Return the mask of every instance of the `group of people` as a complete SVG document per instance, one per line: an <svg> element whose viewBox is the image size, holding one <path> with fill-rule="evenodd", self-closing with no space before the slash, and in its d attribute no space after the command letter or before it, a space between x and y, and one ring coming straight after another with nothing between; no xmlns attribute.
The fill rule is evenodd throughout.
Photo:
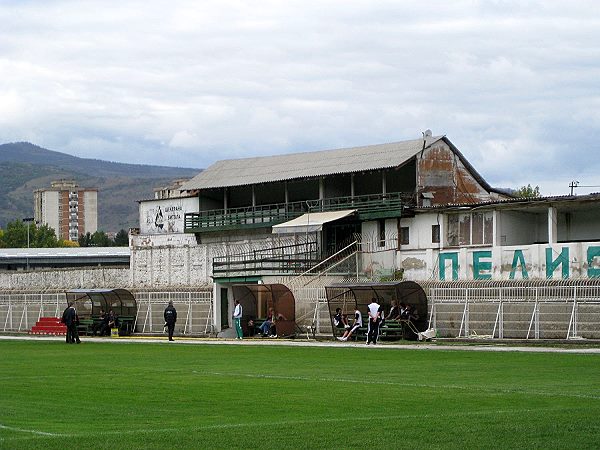
<svg viewBox="0 0 600 450"><path fill-rule="evenodd" d="M93 322L92 329L92 334L94 337L97 333L101 336L105 336L110 335L110 330L113 328L119 328L119 322L118 317L111 308L107 314L102 308L99 314L98 320Z"/></svg>
<svg viewBox="0 0 600 450"><path fill-rule="evenodd" d="M366 344L368 345L377 343L380 331L386 320L391 321L405 321L414 323L420 318L417 309L408 304L400 303L399 305L396 300L392 300L390 310L386 316L384 306L377 302L377 298L372 298L371 303L367 306L368 322L367 337ZM362 327L363 319L361 311L357 308L354 312L354 319L351 326L346 315L342 313L341 308L337 308L333 317L333 323L334 327L345 330L337 340L347 341L358 329Z"/></svg>
<svg viewBox="0 0 600 450"><path fill-rule="evenodd" d="M277 337L277 321L286 320L285 316L280 313L276 313L273 307L269 308L265 319L259 327L258 330L260 335L264 337ZM237 299L235 300L234 305L233 319L236 333L236 339L243 339L243 332L241 322L243 311L242 306ZM252 318L248 320L248 332L252 337L253 335L255 323Z"/></svg>

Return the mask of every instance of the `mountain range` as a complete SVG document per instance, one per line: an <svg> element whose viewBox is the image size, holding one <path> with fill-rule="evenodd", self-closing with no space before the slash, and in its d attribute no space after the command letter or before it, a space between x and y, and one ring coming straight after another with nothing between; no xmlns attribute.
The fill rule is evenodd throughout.
<svg viewBox="0 0 600 450"><path fill-rule="evenodd" d="M8 222L28 217L33 217L33 193L36 189L49 188L52 181L63 179L76 181L79 187L98 188L98 229L108 233L139 226L138 207L138 200L153 199L155 188L169 185L173 180L181 178L190 178L198 174L201 169L117 163L95 159L81 158L59 152L46 149L27 142L0 144L0 228L4 228Z"/></svg>

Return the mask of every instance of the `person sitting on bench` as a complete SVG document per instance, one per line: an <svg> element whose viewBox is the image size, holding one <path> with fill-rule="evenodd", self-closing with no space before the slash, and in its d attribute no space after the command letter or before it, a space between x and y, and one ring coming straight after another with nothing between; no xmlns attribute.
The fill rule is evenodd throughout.
<svg viewBox="0 0 600 450"><path fill-rule="evenodd" d="M351 328L348 322L347 316L341 312L341 308L336 308L335 313L333 317L333 323L336 328L344 329L348 329Z"/></svg>
<svg viewBox="0 0 600 450"><path fill-rule="evenodd" d="M98 320L93 322L92 327L92 335L95 336L97 332L101 333L104 326L105 320L107 319L105 311L101 308L99 315Z"/></svg>
<svg viewBox="0 0 600 450"><path fill-rule="evenodd" d="M354 323L353 323L351 328L347 329L346 330L343 335L344 336L337 338L342 341L347 341L352 335L355 332L362 326L362 315L361 313L357 308L354 313Z"/></svg>
<svg viewBox="0 0 600 450"><path fill-rule="evenodd" d="M391 307L389 312L387 316L385 317L389 320L398 320L400 317L400 310L397 304L397 300L391 300Z"/></svg>
<svg viewBox="0 0 600 450"><path fill-rule="evenodd" d="M267 316L265 320L261 325L259 329L263 336L266 336L271 334L271 329L274 324L275 318L275 312L273 308L269 308L269 310Z"/></svg>

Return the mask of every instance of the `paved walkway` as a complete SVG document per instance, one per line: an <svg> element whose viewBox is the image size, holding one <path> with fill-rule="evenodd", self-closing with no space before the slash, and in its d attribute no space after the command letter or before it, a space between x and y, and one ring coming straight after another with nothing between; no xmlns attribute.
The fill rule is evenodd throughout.
<svg viewBox="0 0 600 450"><path fill-rule="evenodd" d="M593 343L594 347L578 344L559 344L562 346L542 346L538 344L526 345L516 345L508 343L499 343L475 342L468 344L445 343L441 341L424 343L403 343L399 344L387 343L367 347L364 342L341 342L330 340L283 339L246 339L242 340L213 338L175 338L175 342L169 342L166 337L158 336L138 336L134 337L120 337L116 338L106 337L82 337L82 344L109 343L117 344L138 343L148 343L166 345L255 345L305 347L341 347L413 350L448 351L477 351L500 352L563 353L600 354L600 343ZM65 341L65 336L15 335L0 335L0 340L57 341Z"/></svg>

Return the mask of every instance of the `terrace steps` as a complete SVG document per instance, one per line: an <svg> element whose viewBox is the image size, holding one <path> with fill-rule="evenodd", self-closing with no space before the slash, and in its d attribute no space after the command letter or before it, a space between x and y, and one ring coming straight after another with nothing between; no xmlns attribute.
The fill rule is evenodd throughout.
<svg viewBox="0 0 600 450"><path fill-rule="evenodd" d="M61 322L60 318L54 317L41 317L37 322L32 328L29 334L42 335L66 335L67 330L65 325Z"/></svg>

